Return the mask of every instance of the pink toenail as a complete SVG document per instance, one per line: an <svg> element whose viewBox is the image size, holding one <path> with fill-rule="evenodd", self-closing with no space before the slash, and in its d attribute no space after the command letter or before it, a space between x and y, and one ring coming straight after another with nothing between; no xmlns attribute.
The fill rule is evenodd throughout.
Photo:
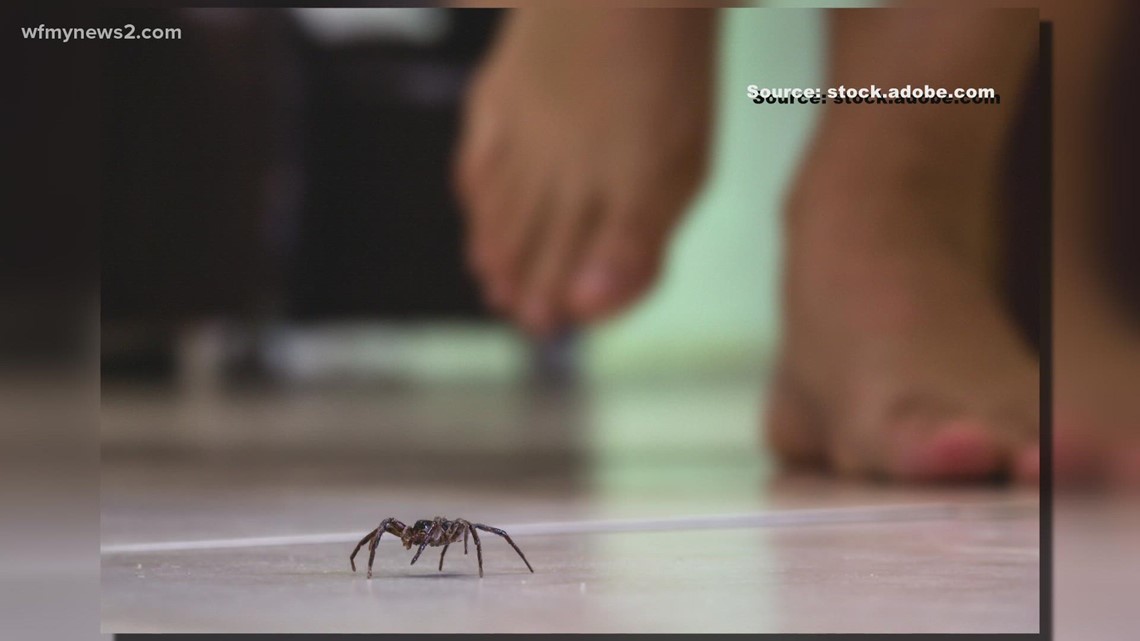
<svg viewBox="0 0 1140 641"><path fill-rule="evenodd" d="M590 268L578 279L575 290L575 297L579 303L588 306L592 306L602 303L611 288L611 279L607 270L599 268Z"/></svg>
<svg viewBox="0 0 1140 641"><path fill-rule="evenodd" d="M950 423L928 434L911 432L900 434L894 446L895 454L892 471L902 478L917 480L980 479L1000 469L1002 452L988 431L974 424L966 423Z"/></svg>

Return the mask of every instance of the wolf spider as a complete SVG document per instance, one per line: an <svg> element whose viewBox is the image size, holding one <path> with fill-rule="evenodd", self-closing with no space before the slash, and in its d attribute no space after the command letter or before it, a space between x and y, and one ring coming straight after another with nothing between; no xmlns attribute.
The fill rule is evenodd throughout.
<svg viewBox="0 0 1140 641"><path fill-rule="evenodd" d="M477 531L481 530L499 535L505 539L519 555L532 574L533 569L522 552L505 531L479 523L472 523L464 519L451 520L438 516L432 520L418 520L411 528L395 518L385 518L377 528L367 534L356 546L350 556L350 565L355 573L355 557L365 543L369 543L368 578L372 578L372 571L376 550L380 539L385 532L398 536L405 548L410 550L413 545L419 546L411 561L413 566L427 546L435 547L443 546L438 569L442 571L444 557L450 544L455 543L462 537L464 545L464 554L468 553L467 540L469 534L476 545L480 579L483 577L483 566L480 540Z"/></svg>

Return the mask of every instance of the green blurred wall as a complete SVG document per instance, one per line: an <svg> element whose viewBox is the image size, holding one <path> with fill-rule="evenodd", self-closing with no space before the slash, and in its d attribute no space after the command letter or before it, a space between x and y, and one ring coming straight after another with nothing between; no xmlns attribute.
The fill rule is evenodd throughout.
<svg viewBox="0 0 1140 641"><path fill-rule="evenodd" d="M824 21L822 10L735 9L722 12L715 140L710 178L675 237L665 273L654 291L629 313L589 332L583 361L590 379L637 378L675 374L681 376L699 371L755 370L766 362L772 353L778 330L777 302L781 245L778 213L782 196L820 109L801 105L757 106L747 100L745 86L822 86Z"/></svg>

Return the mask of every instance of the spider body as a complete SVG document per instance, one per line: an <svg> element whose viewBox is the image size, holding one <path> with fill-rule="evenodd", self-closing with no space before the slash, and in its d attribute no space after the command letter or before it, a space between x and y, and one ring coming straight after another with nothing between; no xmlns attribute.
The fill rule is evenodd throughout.
<svg viewBox="0 0 1140 641"><path fill-rule="evenodd" d="M476 546L479 570L479 576L483 578L483 568L481 546L478 530L489 532L504 538L519 555L532 573L533 569L522 552L505 531L479 523L472 523L464 519L456 519L452 520L437 516L433 520L422 519L409 526L394 518L385 518L377 527L362 538L350 555L350 565L355 572L355 556L365 544L369 543L368 579L372 577L372 571L376 550L380 539L385 532L398 537L406 550L417 545L417 551L410 563L414 565L426 547L442 547L438 570L442 571L444 557L448 547L462 539L464 544L464 554L468 552L467 540L470 535Z"/></svg>

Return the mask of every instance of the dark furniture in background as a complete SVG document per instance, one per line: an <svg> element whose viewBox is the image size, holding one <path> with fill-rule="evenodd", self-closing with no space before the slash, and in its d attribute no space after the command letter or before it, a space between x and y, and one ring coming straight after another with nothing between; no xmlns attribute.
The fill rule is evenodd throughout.
<svg viewBox="0 0 1140 641"><path fill-rule="evenodd" d="M163 42L108 42L101 57L103 98L101 259L104 374L136 370L153 377L171 369L173 332L186 321L220 317L255 326L267 320L485 318L478 292L464 268L460 246L462 223L448 179L461 99L467 79L492 36L500 12L488 10L449 11L446 35L432 46L371 39L333 47L311 39L286 9L184 9L176 10L125 10L101 14L107 25L182 27L183 39Z"/></svg>
<svg viewBox="0 0 1140 641"><path fill-rule="evenodd" d="M141 45L111 44L104 60L104 184L101 236L104 321L174 322L192 316L254 314L268 307L304 319L346 316L482 316L482 309L459 252L461 222L449 184L450 153L457 127L459 102L466 79L493 32L497 11L451 11L449 35L432 47L377 41L330 48L309 40L284 10L122 11L112 22L183 27L183 40Z"/></svg>

